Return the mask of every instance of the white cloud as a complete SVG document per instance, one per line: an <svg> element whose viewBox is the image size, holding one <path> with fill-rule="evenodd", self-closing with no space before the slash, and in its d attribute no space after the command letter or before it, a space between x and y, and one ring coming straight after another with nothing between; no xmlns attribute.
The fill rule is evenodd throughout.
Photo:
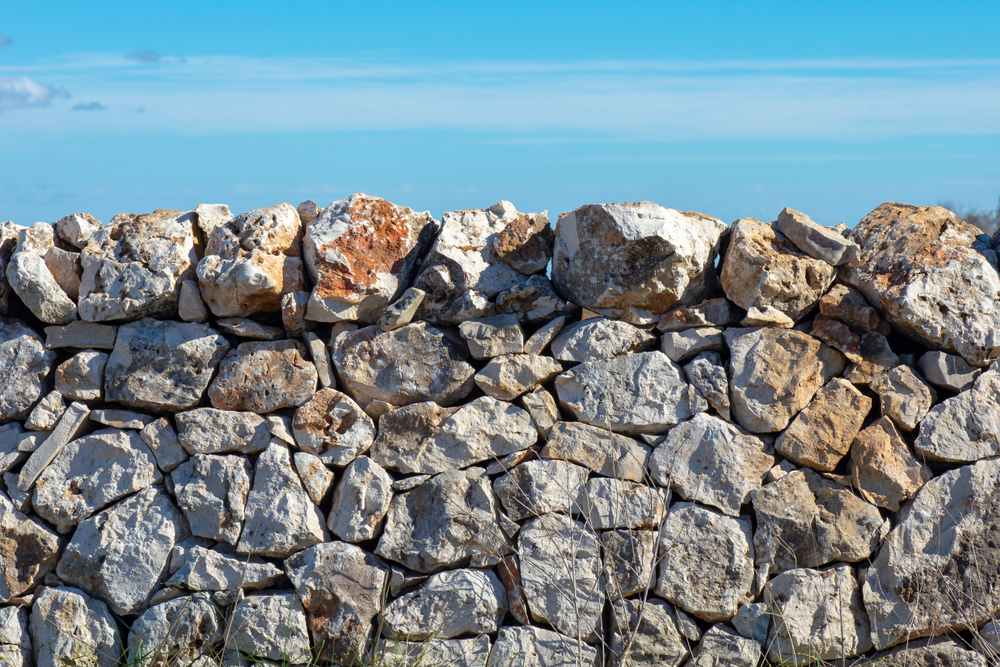
<svg viewBox="0 0 1000 667"><path fill-rule="evenodd" d="M31 107L48 106L52 99L62 95L57 89L41 84L26 76L8 76L0 75L0 112Z"/></svg>

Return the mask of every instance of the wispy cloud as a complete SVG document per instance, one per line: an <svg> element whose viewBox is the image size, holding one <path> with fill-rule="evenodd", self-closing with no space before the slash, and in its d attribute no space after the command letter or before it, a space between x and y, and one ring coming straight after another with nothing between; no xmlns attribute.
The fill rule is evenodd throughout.
<svg viewBox="0 0 1000 667"><path fill-rule="evenodd" d="M142 50L125 55L126 59L142 63L156 63L160 61L161 57L157 52L150 50Z"/></svg>
<svg viewBox="0 0 1000 667"><path fill-rule="evenodd" d="M16 76L8 76L0 75L0 112L33 107L41 107L48 106L53 99L66 95L55 88L38 82L24 75Z"/></svg>
<svg viewBox="0 0 1000 667"><path fill-rule="evenodd" d="M79 103L71 107L70 111L103 111L108 110L106 106L96 101L94 101L87 103Z"/></svg>
<svg viewBox="0 0 1000 667"><path fill-rule="evenodd" d="M0 48L4 48L12 46L14 42L13 38L7 35L0 34Z"/></svg>

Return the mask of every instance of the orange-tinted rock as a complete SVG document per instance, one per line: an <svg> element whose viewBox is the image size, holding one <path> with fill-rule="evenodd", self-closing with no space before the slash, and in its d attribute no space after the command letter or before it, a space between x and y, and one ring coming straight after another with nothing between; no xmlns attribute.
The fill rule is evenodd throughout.
<svg viewBox="0 0 1000 667"><path fill-rule="evenodd" d="M213 407L223 410L246 410L262 414L283 408L296 407L306 402L315 392L318 378L314 365L306 359L304 346L296 340L284 340L275 342L255 342L243 343L223 358L218 375L207 391Z"/></svg>

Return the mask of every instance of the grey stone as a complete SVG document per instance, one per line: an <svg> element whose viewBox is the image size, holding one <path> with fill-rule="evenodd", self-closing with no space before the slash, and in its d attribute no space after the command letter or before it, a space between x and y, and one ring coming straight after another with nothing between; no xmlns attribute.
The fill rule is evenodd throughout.
<svg viewBox="0 0 1000 667"><path fill-rule="evenodd" d="M78 314L76 304L57 282L42 256L29 252L15 252L6 266L6 277L9 285L32 314L44 323L62 325L77 319Z"/></svg>
<svg viewBox="0 0 1000 667"><path fill-rule="evenodd" d="M10 667L32 667L34 663L30 635L28 629L28 616L29 608L8 606L0 609L0 660Z"/></svg>
<svg viewBox="0 0 1000 667"><path fill-rule="evenodd" d="M44 441L32 452L30 457L25 463L20 472L18 488L21 492L28 492L37 479L68 443L78 436L86 427L89 420L89 410L84 403L74 402L66 410L55 427Z"/></svg>
<svg viewBox="0 0 1000 667"><path fill-rule="evenodd" d="M937 351L930 351L922 354L917 363L920 372L930 384L955 392L960 392L971 388L982 369L972 366L959 356Z"/></svg>
<svg viewBox="0 0 1000 667"><path fill-rule="evenodd" d="M991 368L978 377L971 388L934 406L923 419L914 445L917 455L933 462L969 462L1000 454L1000 406L995 399L1000 393L1000 371Z"/></svg>
<svg viewBox="0 0 1000 667"><path fill-rule="evenodd" d="M37 402L46 393L48 377L55 365L56 354L44 348L41 337L18 320L0 317L0 374L5 380L0 387L0 423L26 419Z"/></svg>
<svg viewBox="0 0 1000 667"><path fill-rule="evenodd" d="M695 651L695 658L688 663L688 667L714 667L718 665L723 665L735 667L756 667L760 661L761 655L761 645L755 641L741 636L722 624L715 624L703 636L701 642Z"/></svg>
<svg viewBox="0 0 1000 667"><path fill-rule="evenodd" d="M296 592L270 591L249 595L235 605L226 634L226 650L237 651L252 657L290 665L308 664L312 658L309 634L303 605Z"/></svg>
<svg viewBox="0 0 1000 667"><path fill-rule="evenodd" d="M862 359L857 363L850 363L845 370L844 378L857 385L866 385L871 383L875 378L897 366L901 363L900 358L892 351L886 338L882 333L876 331L867 333L862 336L858 351Z"/></svg>
<svg viewBox="0 0 1000 667"><path fill-rule="evenodd" d="M61 667L68 664L86 664L95 667L115 667L119 662L119 653L122 643L115 621L104 603L89 596L77 589L68 587L43 588L32 606L30 629L36 667Z"/></svg>
<svg viewBox="0 0 1000 667"><path fill-rule="evenodd" d="M679 667L689 654L685 639L678 630L672 608L665 602L650 597L644 602L640 600L623 600L612 609L612 628L610 666L615 667Z"/></svg>
<svg viewBox="0 0 1000 667"><path fill-rule="evenodd" d="M711 408L715 409L724 420L731 421L729 390L729 385L725 367L719 354L714 352L703 352L697 356L684 367L685 378L705 399Z"/></svg>
<svg viewBox="0 0 1000 667"><path fill-rule="evenodd" d="M908 366L900 365L874 379L870 386L872 390L880 396L881 411L905 431L913 431L936 401L937 397L936 392L930 387Z"/></svg>
<svg viewBox="0 0 1000 667"><path fill-rule="evenodd" d="M359 456L346 467L336 487L330 512L328 526L331 532L342 540L349 542L359 542L377 537L383 519L388 512L393 497L392 488L392 478L376 463L366 456Z"/></svg>
<svg viewBox="0 0 1000 667"><path fill-rule="evenodd" d="M233 216L228 206L223 204L200 204L196 209L196 222L206 242L212 235L216 227L223 225L231 220Z"/></svg>
<svg viewBox="0 0 1000 667"><path fill-rule="evenodd" d="M105 353L93 351L81 351L57 367L55 375L55 390L70 400L92 401L101 399L104 371L109 355Z"/></svg>
<svg viewBox="0 0 1000 667"><path fill-rule="evenodd" d="M310 353L310 357L314 364L320 385L324 388L336 388L336 382L333 374L329 352L326 345L313 332L304 332L304 338Z"/></svg>
<svg viewBox="0 0 1000 667"><path fill-rule="evenodd" d="M127 657L129 664L145 667L166 667L170 665L188 667L197 659L212 652L213 646L223 639L222 627L214 606L207 596L196 594L175 599L153 606L133 622L128 638Z"/></svg>
<svg viewBox="0 0 1000 667"><path fill-rule="evenodd" d="M54 428L65 411L67 407L62 394L57 391L52 391L36 404L24 425L26 429L33 430L46 431Z"/></svg>
<svg viewBox="0 0 1000 667"><path fill-rule="evenodd" d="M598 667L602 664L601 657L597 650L575 639L546 629L534 627L505 627L500 629L499 633L487 663L490 667Z"/></svg>
<svg viewBox="0 0 1000 667"><path fill-rule="evenodd" d="M516 314L520 321L527 323L538 323L567 315L578 308L560 298L550 281L543 275L533 275L523 282L499 293L496 297L496 311L501 314Z"/></svg>
<svg viewBox="0 0 1000 667"><path fill-rule="evenodd" d="M247 590L267 588L276 585L284 574L281 569L256 557L228 555L215 550L199 546L183 549L178 544L171 557L171 567L180 559L178 569L169 577L169 583L180 585L195 591L228 591L242 588Z"/></svg>
<svg viewBox="0 0 1000 667"><path fill-rule="evenodd" d="M654 530L609 530L602 533L600 537L603 551L606 584L608 596L617 610L623 602L621 599L651 590L655 585L656 566L658 562L659 532Z"/></svg>
<svg viewBox="0 0 1000 667"><path fill-rule="evenodd" d="M986 656L993 657L989 652L985 656L970 649L949 637L940 637L936 639L910 643L890 650L874 654L869 661L861 664L868 665L888 664L900 667L985 667L991 663Z"/></svg>
<svg viewBox="0 0 1000 667"><path fill-rule="evenodd" d="M54 230L59 239L78 249L85 247L89 239L94 233L102 228L102 223L88 213L73 213L53 223Z"/></svg>
<svg viewBox="0 0 1000 667"><path fill-rule="evenodd" d="M742 636L755 641L762 645L767 643L770 618L766 603L745 603L738 610L732 621L733 626Z"/></svg>
<svg viewBox="0 0 1000 667"><path fill-rule="evenodd" d="M188 520L192 533L197 536L226 542L232 545L237 545L243 527L253 471L248 461L242 456L222 456L197 454L176 468L171 474L176 500Z"/></svg>
<svg viewBox="0 0 1000 667"><path fill-rule="evenodd" d="M475 377L475 382L484 393L498 400L511 401L539 385L547 383L562 371L562 365L557 361L549 357L523 354L510 354L494 357Z"/></svg>
<svg viewBox="0 0 1000 667"><path fill-rule="evenodd" d="M385 308L378 320L377 324L382 331L391 331L403 327L411 322L423 300L426 295L424 291L416 288L410 287L397 299Z"/></svg>
<svg viewBox="0 0 1000 667"><path fill-rule="evenodd" d="M199 408L189 411L175 414L178 439L182 447L190 454L215 454L233 452L244 454L255 454L263 451L271 439L264 419L255 413L207 408Z"/></svg>
<svg viewBox="0 0 1000 667"><path fill-rule="evenodd" d="M304 331L314 328L316 324L306 319L308 302L310 293L305 291L296 291L284 294L281 308L282 322L288 332L293 335L301 335Z"/></svg>
<svg viewBox="0 0 1000 667"><path fill-rule="evenodd" d="M446 665L450 667L481 667L486 664L490 653L490 636L481 635L474 638L464 639L434 639L423 642L382 641L379 663L389 667L411 667L417 662L426 665Z"/></svg>
<svg viewBox="0 0 1000 667"><path fill-rule="evenodd" d="M340 466L346 465L360 455L369 450L375 438L375 424L349 396L326 387L315 393L296 411L291 427L295 445L304 451L318 456L326 464Z"/></svg>
<svg viewBox="0 0 1000 667"><path fill-rule="evenodd" d="M299 406L306 402L316 390L318 377L315 366L306 359L306 351L301 343L292 339L273 342L250 342L241 344L222 359L218 374L208 391L212 406L222 410L247 410L263 414L283 408L291 408Z"/></svg>
<svg viewBox="0 0 1000 667"><path fill-rule="evenodd" d="M297 452L292 456L294 466L308 494L316 505L320 506L333 486L334 474L325 465L319 457L306 452Z"/></svg>
<svg viewBox="0 0 1000 667"><path fill-rule="evenodd" d="M292 418L284 416L269 415L265 419L268 430L273 437L287 444L297 446L292 429Z"/></svg>
<svg viewBox="0 0 1000 667"><path fill-rule="evenodd" d="M773 228L784 235L796 245L801 251L814 258L822 260L834 267L843 264L857 264L860 260L860 247L834 230L815 223L805 214L786 207L780 212Z"/></svg>
<svg viewBox="0 0 1000 667"><path fill-rule="evenodd" d="M169 472L175 469L188 458L187 453L181 445L177 435L167 418L160 418L150 423L140 431L140 436L151 450L156 458L158 466L163 472Z"/></svg>
<svg viewBox="0 0 1000 667"><path fill-rule="evenodd" d="M7 496L0 493L0 586L0 600L6 602L31 590L49 574L55 566L63 543L57 534L35 518L30 518L16 508Z"/></svg>
<svg viewBox="0 0 1000 667"><path fill-rule="evenodd" d="M516 521L551 512L579 513L584 509L583 494L588 473L587 469L564 461L546 460L537 460L521 463L493 482L494 491L501 501L508 516Z"/></svg>
<svg viewBox="0 0 1000 667"><path fill-rule="evenodd" d="M21 441L26 437L19 423L14 422L0 426L0 473L5 473L24 461L29 456L29 452L20 449ZM40 434L30 434L36 437Z"/></svg>
<svg viewBox="0 0 1000 667"><path fill-rule="evenodd" d="M384 626L383 633L390 639L413 641L425 641L431 639L449 639L465 634L484 634L498 631L507 610L506 592L497 577L491 570L461 569L434 574L418 589L402 596L387 605L383 613Z"/></svg>
<svg viewBox="0 0 1000 667"><path fill-rule="evenodd" d="M656 337L648 331L623 321L599 317L584 320L564 327L551 343L551 353L557 360L573 362L584 362L615 357L631 353L649 350L656 345Z"/></svg>
<svg viewBox="0 0 1000 667"><path fill-rule="evenodd" d="M123 409L97 409L90 412L90 419L95 422L115 428L140 431L155 420L152 416Z"/></svg>
<svg viewBox="0 0 1000 667"><path fill-rule="evenodd" d="M76 320L63 326L49 326L44 329L46 336L45 348L53 348L113 349L116 341L118 327Z"/></svg>
<svg viewBox="0 0 1000 667"><path fill-rule="evenodd" d="M583 512L587 525L593 530L601 530L625 528L638 529L651 529L659 526L666 512L668 501L668 494L666 490L614 478L594 477L587 481L583 501Z"/></svg>
<svg viewBox="0 0 1000 667"><path fill-rule="evenodd" d="M725 348L722 329L709 327L707 328L694 328L676 332L667 332L663 334L661 341L661 350L672 360L678 363L682 363L702 353L712 351L719 351Z"/></svg>
<svg viewBox="0 0 1000 667"><path fill-rule="evenodd" d="M524 341L523 332L519 324L516 315L499 315L493 317L462 322L458 327L459 332L468 345L471 356L476 359L490 359L498 356L512 354L519 354L523 351Z"/></svg>
<svg viewBox="0 0 1000 667"><path fill-rule="evenodd" d="M526 340L522 351L525 354L537 355L542 353L562 330L567 320L566 316L560 316L546 323L539 328Z"/></svg>

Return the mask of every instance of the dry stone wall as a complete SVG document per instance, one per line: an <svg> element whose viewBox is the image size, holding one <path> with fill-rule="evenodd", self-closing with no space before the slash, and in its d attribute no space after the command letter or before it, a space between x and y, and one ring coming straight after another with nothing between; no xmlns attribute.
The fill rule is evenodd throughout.
<svg viewBox="0 0 1000 667"><path fill-rule="evenodd" d="M233 214L223 205L114 217L106 227L85 213L27 227L0 225L0 653L14 667L145 665L355 664L489 666L703 665L885 660L902 665L986 665L1000 647L1000 366L1000 287L994 241L942 208L884 203L852 228L823 226L788 208L769 223L747 218L728 225L707 215L644 203L587 205L558 218L519 212L509 203L433 216L359 193L322 209L312 201Z"/></svg>

